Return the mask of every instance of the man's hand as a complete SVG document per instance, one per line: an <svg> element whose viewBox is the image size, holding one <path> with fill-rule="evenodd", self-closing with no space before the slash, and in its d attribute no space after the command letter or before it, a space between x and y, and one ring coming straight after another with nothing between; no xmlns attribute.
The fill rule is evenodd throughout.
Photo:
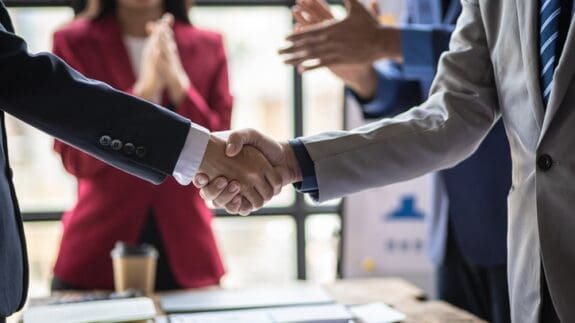
<svg viewBox="0 0 575 323"><path fill-rule="evenodd" d="M275 169L261 152L253 147L246 147L226 156L226 144L225 140L212 135L209 140L207 148L202 162L197 173L205 174L206 178L213 181L215 187L225 188L224 184L219 180L215 179L219 177L236 181L236 185L238 185L236 194L241 194L245 199L243 207L238 208L238 212L249 213L252 208L260 208L275 195L279 194L283 185L282 175ZM210 196L202 192L202 196L209 200Z"/></svg>
<svg viewBox="0 0 575 323"><path fill-rule="evenodd" d="M327 65L330 71L339 78L359 96L367 101L374 96L377 85L377 76L371 62L364 64L360 63L340 64ZM292 7L292 14L297 23L295 30L298 32L317 26L335 21L335 19L329 8L328 4L323 0L298 0L297 5ZM379 10L377 6L377 1L373 0L370 7L371 13L375 16L379 16ZM306 71L302 68L300 68L301 73Z"/></svg>
<svg viewBox="0 0 575 323"><path fill-rule="evenodd" d="M281 179L281 186L300 181L302 177L298 162L292 149L287 142L279 143L268 137L252 129L246 129L233 132L229 135L226 147L225 152L228 157L236 158L244 153L246 149L258 149L274 167L274 171L280 175ZM200 170L194 181L194 185L201 189L200 195L206 200L212 201L216 207L223 207L228 212L233 214L238 213L245 215L254 209L259 209L261 205L253 204L251 199L241 191L241 180L237 181L225 174L221 177L215 178L211 177L207 174L202 174L203 170L200 166Z"/></svg>
<svg viewBox="0 0 575 323"><path fill-rule="evenodd" d="M288 55L285 61L288 64L298 66L300 70L304 71L337 64L348 64L352 63L369 64L381 58L401 60L400 32L393 27L381 26L375 17L357 0L344 0L349 14L341 21L332 20L294 33L288 36L287 40L293 42L290 47L280 50L280 54ZM315 61L309 64L311 60Z"/></svg>

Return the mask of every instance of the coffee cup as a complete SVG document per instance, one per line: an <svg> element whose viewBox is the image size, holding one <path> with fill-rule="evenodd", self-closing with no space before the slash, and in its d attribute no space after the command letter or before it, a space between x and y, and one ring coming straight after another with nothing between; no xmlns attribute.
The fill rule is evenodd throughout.
<svg viewBox="0 0 575 323"><path fill-rule="evenodd" d="M129 245L123 242L117 242L114 249L110 252L113 262L114 279L115 291L119 293L131 289L138 290L147 295L152 294L154 290L156 274L156 266L158 254L157 250L152 245L144 244L133 246Z"/></svg>

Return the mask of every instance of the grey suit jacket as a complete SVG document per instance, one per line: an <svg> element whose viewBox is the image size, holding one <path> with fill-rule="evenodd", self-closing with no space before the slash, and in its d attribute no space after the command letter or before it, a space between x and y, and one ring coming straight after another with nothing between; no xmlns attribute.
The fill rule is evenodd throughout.
<svg viewBox="0 0 575 323"><path fill-rule="evenodd" d="M513 164L512 186L508 199L509 232L508 244L509 281L513 321L520 323L539 322L541 262L545 269L551 296L562 322L575 322L575 184L575 83L572 78L575 71L575 24L571 25L562 56L558 64L549 105L544 110L539 82L538 43L538 0L462 0L463 10L452 38L449 51L442 56L429 99L424 103L392 119L384 119L350 131L332 132L301 138L315 164L320 200L326 200L373 187L411 179L431 171L452 167L472 154L498 119L503 118L510 144Z"/></svg>

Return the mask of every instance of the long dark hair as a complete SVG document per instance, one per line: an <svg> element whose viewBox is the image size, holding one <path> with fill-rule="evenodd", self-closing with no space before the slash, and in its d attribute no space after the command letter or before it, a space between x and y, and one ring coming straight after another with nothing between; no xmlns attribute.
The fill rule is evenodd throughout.
<svg viewBox="0 0 575 323"><path fill-rule="evenodd" d="M176 21L185 23L190 24L190 21L188 15L189 4L191 4L191 2L187 0L164 0L162 1L164 12L167 13L171 13ZM99 10L95 16L95 19L100 19L115 13L117 5L117 0L100 0L100 5Z"/></svg>

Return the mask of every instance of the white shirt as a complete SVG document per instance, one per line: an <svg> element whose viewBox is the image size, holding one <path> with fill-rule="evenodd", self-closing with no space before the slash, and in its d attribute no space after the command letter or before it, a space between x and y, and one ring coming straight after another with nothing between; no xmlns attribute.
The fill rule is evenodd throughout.
<svg viewBox="0 0 575 323"><path fill-rule="evenodd" d="M189 185L196 173L202 161L208 142L211 133L205 128L191 122L190 129L172 175L180 185ZM128 53L135 76L139 76L142 59L143 50L148 40L147 38L135 37L126 35L124 38L124 43ZM157 93L154 97L152 101L156 103L160 103L161 97L161 93Z"/></svg>

